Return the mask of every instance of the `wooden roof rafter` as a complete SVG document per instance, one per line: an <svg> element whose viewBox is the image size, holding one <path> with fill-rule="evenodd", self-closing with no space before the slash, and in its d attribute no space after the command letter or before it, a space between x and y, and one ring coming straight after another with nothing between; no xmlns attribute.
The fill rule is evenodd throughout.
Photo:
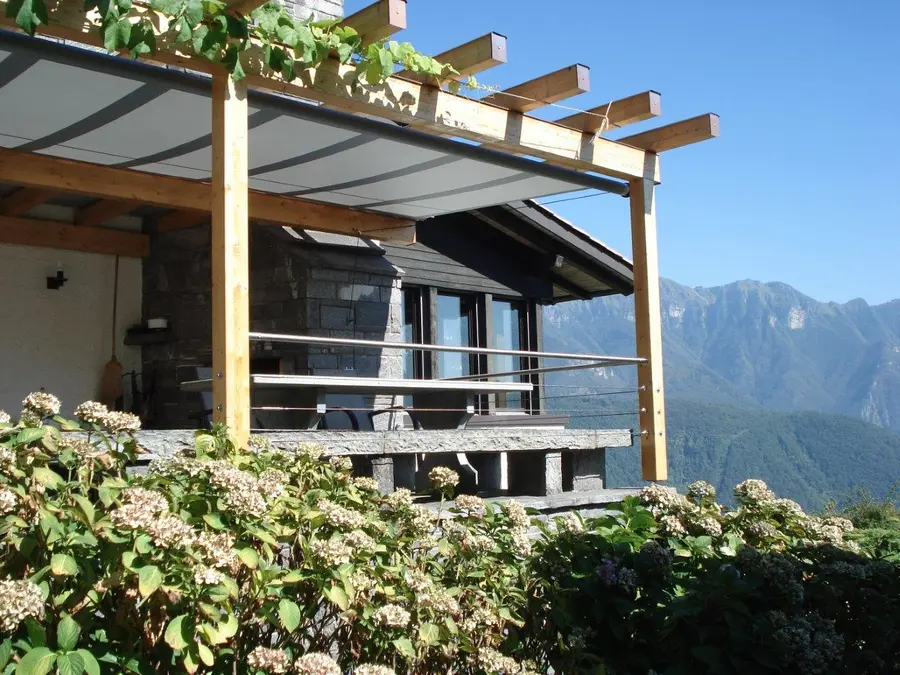
<svg viewBox="0 0 900 675"><path fill-rule="evenodd" d="M40 219L0 216L0 243L40 247L139 258L148 256L150 248L149 236L139 233L110 228L88 227Z"/></svg>
<svg viewBox="0 0 900 675"><path fill-rule="evenodd" d="M78 209L75 214L74 223L79 226L92 227L106 223L120 216L125 215L140 206L140 202L129 200L113 200L101 199L91 204Z"/></svg>
<svg viewBox="0 0 900 675"><path fill-rule="evenodd" d="M362 39L363 44L369 44L389 37L407 28L407 0L377 0L374 3L343 19L342 24L354 28Z"/></svg>
<svg viewBox="0 0 900 675"><path fill-rule="evenodd" d="M24 214L32 209L45 203L58 196L60 192L39 187L21 187L0 200L0 215L9 216L19 216Z"/></svg>
<svg viewBox="0 0 900 675"><path fill-rule="evenodd" d="M598 133L604 126L609 129L619 128L653 118L661 115L661 97L659 93L652 90L607 103L556 120L557 124L591 133Z"/></svg>
<svg viewBox="0 0 900 675"><path fill-rule="evenodd" d="M507 38L499 33L491 32L461 45L437 54L433 58L438 62L451 65L459 74L454 78L460 81L465 81L471 76L507 62ZM396 73L395 77L421 82L426 82L429 78L417 73L403 70Z"/></svg>
<svg viewBox="0 0 900 675"><path fill-rule="evenodd" d="M515 111L523 113L590 91L590 68L581 64L575 64L509 88L485 98L486 102Z"/></svg>

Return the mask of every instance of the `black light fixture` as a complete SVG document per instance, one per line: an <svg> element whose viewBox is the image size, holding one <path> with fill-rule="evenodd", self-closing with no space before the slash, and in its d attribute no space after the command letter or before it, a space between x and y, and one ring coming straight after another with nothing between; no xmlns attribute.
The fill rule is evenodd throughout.
<svg viewBox="0 0 900 675"><path fill-rule="evenodd" d="M64 275L61 263L55 276L49 276L46 278L47 282L47 290L58 290L69 280Z"/></svg>

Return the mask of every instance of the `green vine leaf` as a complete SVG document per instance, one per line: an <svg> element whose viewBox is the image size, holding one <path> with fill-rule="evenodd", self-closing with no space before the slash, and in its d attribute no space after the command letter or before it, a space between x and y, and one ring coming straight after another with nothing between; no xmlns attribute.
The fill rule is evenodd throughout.
<svg viewBox="0 0 900 675"><path fill-rule="evenodd" d="M15 23L27 33L33 36L38 26L49 24L49 18L46 6L43 0L12 0L7 6L7 17L15 19Z"/></svg>

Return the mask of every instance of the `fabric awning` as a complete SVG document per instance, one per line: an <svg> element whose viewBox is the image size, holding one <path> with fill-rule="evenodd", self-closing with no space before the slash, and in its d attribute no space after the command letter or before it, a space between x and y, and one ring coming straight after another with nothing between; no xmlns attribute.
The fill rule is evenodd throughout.
<svg viewBox="0 0 900 675"><path fill-rule="evenodd" d="M623 192L626 186L603 177L566 170L534 160L485 149L467 143L426 134L391 123L344 113L284 96L250 92L250 188L416 219L590 188ZM41 39L0 31L0 147L196 180L209 181L211 171L210 84L209 78Z"/></svg>

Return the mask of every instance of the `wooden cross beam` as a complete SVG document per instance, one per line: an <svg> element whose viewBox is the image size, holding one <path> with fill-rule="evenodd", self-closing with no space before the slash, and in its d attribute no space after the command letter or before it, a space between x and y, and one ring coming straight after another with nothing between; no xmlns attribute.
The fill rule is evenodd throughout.
<svg viewBox="0 0 900 675"><path fill-rule="evenodd" d="M523 113L590 91L590 69L586 66L577 64L534 79L485 98L484 101L511 110Z"/></svg>
<svg viewBox="0 0 900 675"><path fill-rule="evenodd" d="M40 188L23 187L16 190L11 194L0 200L0 215L13 216L21 215L57 196L59 192Z"/></svg>
<svg viewBox="0 0 900 675"><path fill-rule="evenodd" d="M20 245L140 258L148 256L150 248L148 236L138 233L108 228L88 227L35 219L0 216L0 242L10 244Z"/></svg>
<svg viewBox="0 0 900 675"><path fill-rule="evenodd" d="M362 39L364 44L369 44L389 37L407 27L407 5L406 0L377 0L376 2L343 19L342 24L354 28Z"/></svg>
<svg viewBox="0 0 900 675"><path fill-rule="evenodd" d="M659 93L654 91L648 91L591 108L583 113L576 113L556 120L557 124L591 133L595 133L600 130L604 122L604 116L609 120L607 128L612 129L622 127L656 117L661 114L661 97Z"/></svg>
<svg viewBox="0 0 900 675"><path fill-rule="evenodd" d="M463 82L470 76L507 62L507 38L501 34L492 32L434 56L438 62L450 65L460 73L455 78ZM395 76L421 82L427 81L427 77L420 74L404 70L397 73Z"/></svg>
<svg viewBox="0 0 900 675"><path fill-rule="evenodd" d="M709 113L692 118L619 139L619 142L655 153L659 153L717 137L719 133L719 115Z"/></svg>
<svg viewBox="0 0 900 675"><path fill-rule="evenodd" d="M173 177L80 162L43 155L0 149L0 182L52 190L57 193L67 192L117 200L126 200L173 209L183 209L209 213L212 191L209 184ZM415 224L410 220L262 192L251 192L249 197L251 218L268 223L399 241L409 243L415 241Z"/></svg>
<svg viewBox="0 0 900 675"><path fill-rule="evenodd" d="M80 226L91 227L103 224L115 218L126 214L138 207L141 203L128 200L124 201L110 200L101 199L87 206L81 208L76 212L74 220L75 224Z"/></svg>

